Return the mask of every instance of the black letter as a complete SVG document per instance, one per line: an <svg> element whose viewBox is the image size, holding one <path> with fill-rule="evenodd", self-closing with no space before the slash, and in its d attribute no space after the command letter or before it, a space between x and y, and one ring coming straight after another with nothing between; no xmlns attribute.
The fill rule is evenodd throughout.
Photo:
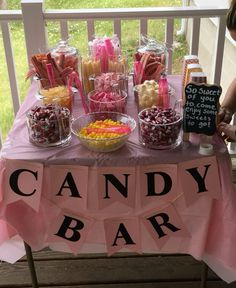
<svg viewBox="0 0 236 288"><path fill-rule="evenodd" d="M62 194L61 193L64 188L70 189L71 193L70 197L77 197L81 198L81 197L78 190L77 189L76 185L72 176L71 172L68 172L64 181L57 195L58 196L62 196ZM65 186L66 181L68 184L68 186Z"/></svg>
<svg viewBox="0 0 236 288"><path fill-rule="evenodd" d="M64 215L65 218L59 230L55 235L59 236L65 239L75 242L79 240L80 238L80 233L76 230L80 230L83 229L84 225L85 224L81 221L77 219ZM67 230L71 230L73 233L71 237L67 237L66 234ZM75 221L76 222L74 226L75 227L70 227L70 224L73 222L71 221Z"/></svg>
<svg viewBox="0 0 236 288"><path fill-rule="evenodd" d="M11 174L9 181L10 186L13 191L17 194L21 195L22 196L32 196L36 191L36 189L34 189L32 193L26 194L21 191L18 186L18 179L19 175L23 172L28 172L34 175L35 179L37 180L38 173L36 170L35 172L27 169L19 169L15 171Z"/></svg>
<svg viewBox="0 0 236 288"><path fill-rule="evenodd" d="M131 238L123 223L121 223L119 227L114 241L112 245L113 246L117 246L116 242L118 238L124 238L126 242L126 245L131 245L135 244ZM119 236L119 233L121 233L121 236Z"/></svg>
<svg viewBox="0 0 236 288"><path fill-rule="evenodd" d="M153 172L149 173L145 173L147 176L147 185L148 191L147 196L159 196L167 194L171 189L172 187L172 180L170 176L166 173L162 172ZM164 188L162 192L158 193L155 192L155 174L158 174L162 176L164 181Z"/></svg>
<svg viewBox="0 0 236 288"><path fill-rule="evenodd" d="M165 226L170 230L173 232L180 230L180 229L176 227L172 224L168 222L169 220L169 216L165 213L161 213L154 215L146 219L150 221L153 227L159 236L159 238L164 237L162 236L168 235L162 230L161 226ZM163 222L164 223L159 224L156 219L159 215L162 218Z"/></svg>
<svg viewBox="0 0 236 288"><path fill-rule="evenodd" d="M117 190L126 198L128 197L128 176L131 174L123 174L125 177L125 186L112 174L102 174L105 176L106 186L106 194L104 198L104 199L108 198L108 199L110 198L108 194L108 181L110 181Z"/></svg>
<svg viewBox="0 0 236 288"><path fill-rule="evenodd" d="M211 165L204 165L205 169L206 167L203 177L201 176L197 170L197 167L192 168L190 169L186 169L193 177L196 181L198 185L198 189L199 189L198 193L204 192L208 191L205 185L205 180L204 182L208 169Z"/></svg>

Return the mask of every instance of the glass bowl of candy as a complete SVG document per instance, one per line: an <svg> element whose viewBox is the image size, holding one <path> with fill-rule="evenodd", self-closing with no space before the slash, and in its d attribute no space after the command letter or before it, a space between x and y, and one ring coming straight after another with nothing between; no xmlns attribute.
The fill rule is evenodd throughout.
<svg viewBox="0 0 236 288"><path fill-rule="evenodd" d="M27 117L27 124L30 142L37 146L43 147L47 147L65 145L69 143L71 138L71 114L68 108L50 104L49 105L35 106L28 111L26 115Z"/></svg>
<svg viewBox="0 0 236 288"><path fill-rule="evenodd" d="M121 90L116 90L108 92L104 91L92 90L88 95L88 99L90 112L115 112L124 113L126 109L127 98L127 94L125 91Z"/></svg>
<svg viewBox="0 0 236 288"><path fill-rule="evenodd" d="M141 144L147 148L164 150L165 149L173 149L181 143L182 139L182 115L178 112L171 108L164 109L164 108L153 106L153 107L145 109L138 113L139 123L139 139Z"/></svg>
<svg viewBox="0 0 236 288"><path fill-rule="evenodd" d="M113 112L97 112L83 115L79 117L72 122L72 133L77 136L81 144L86 147L90 150L97 152L109 152L114 151L120 148L125 144L133 130L135 129L136 125L136 121L131 117L125 114Z"/></svg>

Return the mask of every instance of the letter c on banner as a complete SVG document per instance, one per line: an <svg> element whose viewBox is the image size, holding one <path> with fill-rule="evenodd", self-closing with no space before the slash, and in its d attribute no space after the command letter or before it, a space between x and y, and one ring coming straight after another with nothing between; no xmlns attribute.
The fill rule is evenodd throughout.
<svg viewBox="0 0 236 288"><path fill-rule="evenodd" d="M25 169L19 169L15 171L11 174L9 181L10 186L13 191L17 194L23 196L32 196L36 191L36 189L35 189L30 193L24 193L20 190L18 185L18 181L20 174L24 172L28 172L32 174L34 176L37 181L38 179L38 173L36 170L35 172L31 170Z"/></svg>

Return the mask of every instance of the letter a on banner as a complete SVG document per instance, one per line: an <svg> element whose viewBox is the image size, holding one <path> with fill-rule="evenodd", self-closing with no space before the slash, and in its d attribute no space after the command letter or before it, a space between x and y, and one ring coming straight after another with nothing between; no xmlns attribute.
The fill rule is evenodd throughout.
<svg viewBox="0 0 236 288"><path fill-rule="evenodd" d="M218 166L217 161L215 156L211 157L205 157L189 161L183 162L179 164L179 177L181 190L183 191L186 202L188 206L192 204L200 198L198 197L206 196L217 199L221 198L221 187L220 178L218 170Z"/></svg>
<svg viewBox="0 0 236 288"><path fill-rule="evenodd" d="M135 218L113 218L105 219L104 222L104 227L106 240L106 244L108 253L109 256L123 248L139 253L141 252L141 248L140 229L139 219L137 217Z"/></svg>
<svg viewBox="0 0 236 288"><path fill-rule="evenodd" d="M160 249L171 237L188 237L190 236L183 222L174 206L170 203L169 205L159 209L157 208L147 212L141 215L141 218L143 223L155 242Z"/></svg>
<svg viewBox="0 0 236 288"><path fill-rule="evenodd" d="M93 223L93 219L91 218L85 217L79 214L73 215L67 211L60 210L62 211L52 224L50 228L48 240L50 242L64 242L75 255L77 254L84 243L88 233Z"/></svg>
<svg viewBox="0 0 236 288"><path fill-rule="evenodd" d="M23 201L30 206L36 211L40 210L39 209L40 201L42 189L43 169L43 164L33 162L16 160L6 160L6 167L4 181L5 189L6 193L4 195L4 200L5 204L13 203L19 200Z"/></svg>
<svg viewBox="0 0 236 288"><path fill-rule="evenodd" d="M120 202L126 205L131 207L135 207L135 167L97 167L98 191L98 200L100 208L104 208L116 202Z"/></svg>

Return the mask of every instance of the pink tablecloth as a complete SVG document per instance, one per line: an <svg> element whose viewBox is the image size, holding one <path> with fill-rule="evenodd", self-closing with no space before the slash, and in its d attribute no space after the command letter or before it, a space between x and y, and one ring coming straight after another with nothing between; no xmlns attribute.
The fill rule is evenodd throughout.
<svg viewBox="0 0 236 288"><path fill-rule="evenodd" d="M11 131L2 148L0 164L0 178L1 184L0 191L0 247L0 259L13 263L25 254L19 235L35 250L41 249L48 245L46 232L49 224L45 218L46 212L51 209L51 203L43 196L48 187L43 186L44 192L42 196L39 212L34 211L24 203L20 201L6 206L4 200L3 172L5 171L5 159L14 159L25 160L43 163L46 169L48 165L57 164L66 164L92 167L103 166L132 166L157 164L177 164L181 162L201 158L198 152L199 147L197 137L190 142L170 151L161 151L145 149L138 143L138 129L133 133L128 142L122 149L111 153L97 153L89 151L80 144L77 138L73 137L70 145L66 147L50 148L46 149L36 147L29 143L25 117L25 112L38 101L34 96L36 86L32 84L26 99L18 113ZM158 249L149 234L142 234L143 251L153 253L187 253L200 260L204 260L221 278L228 282L236 281L236 251L235 247L236 235L236 196L232 182L231 174L232 170L230 158L225 145L217 135L213 137L214 150L217 160L221 184L222 200L214 200L208 197L200 197L192 206L187 207L183 197L179 197L174 204L184 224L191 236L184 238L180 237L170 238L162 248ZM106 216L92 211L87 211L88 216L93 215L97 222L87 236L86 242L80 250L81 253L106 252L104 236L104 230L102 220L106 217L117 216L115 212L107 209ZM132 93L130 93L128 104L128 112L137 119L136 105ZM180 77L168 77L171 84L180 96ZM96 191L96 182L92 170L89 176L88 192ZM80 100L75 98L76 109L73 113L75 117L82 113ZM51 249L63 251L68 251L61 243L50 244ZM6 255L6 249L14 249L14 253ZM130 210L123 210L127 214ZM91 198L93 193L88 193Z"/></svg>

